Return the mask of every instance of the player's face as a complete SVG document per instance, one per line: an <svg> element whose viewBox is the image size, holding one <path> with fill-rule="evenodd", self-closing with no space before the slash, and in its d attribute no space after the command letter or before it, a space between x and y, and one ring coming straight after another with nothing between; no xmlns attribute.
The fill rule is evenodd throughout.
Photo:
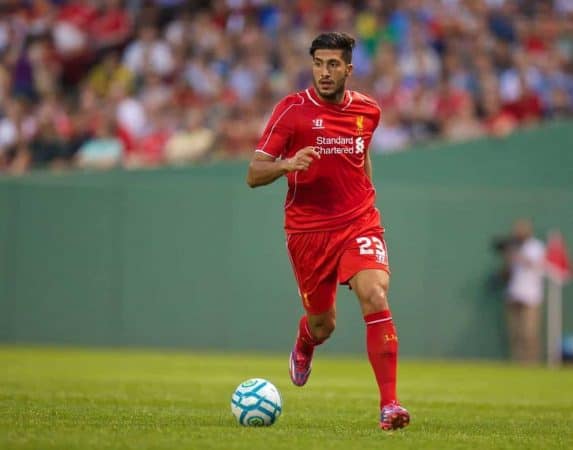
<svg viewBox="0 0 573 450"><path fill-rule="evenodd" d="M347 64L342 57L342 50L332 49L319 49L315 51L313 61L313 82L316 90L320 97L324 100L332 102L340 102L344 95L345 85L347 77L352 73L352 64Z"/></svg>

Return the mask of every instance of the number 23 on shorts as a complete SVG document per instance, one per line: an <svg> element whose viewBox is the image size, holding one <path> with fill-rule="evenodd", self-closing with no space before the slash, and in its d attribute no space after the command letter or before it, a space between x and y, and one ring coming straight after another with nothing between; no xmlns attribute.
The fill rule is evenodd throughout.
<svg viewBox="0 0 573 450"><path fill-rule="evenodd" d="M387 264L387 251L386 246L384 240L379 238L375 236L362 236L355 239L359 247L359 255L374 255L377 262L383 264Z"/></svg>

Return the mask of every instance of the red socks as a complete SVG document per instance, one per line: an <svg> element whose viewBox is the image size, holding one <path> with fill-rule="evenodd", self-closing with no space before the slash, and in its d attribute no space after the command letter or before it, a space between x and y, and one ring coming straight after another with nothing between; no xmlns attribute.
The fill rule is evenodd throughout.
<svg viewBox="0 0 573 450"><path fill-rule="evenodd" d="M380 408L390 403L397 401L396 394L396 384L398 337L389 309L364 316L364 320L366 324L366 336L368 357L374 372L380 393ZM315 346L322 344L323 340L318 340L311 335L306 315L300 319L296 343L296 351L312 358Z"/></svg>
<svg viewBox="0 0 573 450"><path fill-rule="evenodd" d="M366 331L367 349L369 360L373 369L380 392L380 407L396 401L396 378L397 362L398 340L396 330L389 309L364 316L364 320L366 324Z"/></svg>
<svg viewBox="0 0 573 450"><path fill-rule="evenodd" d="M314 347L321 344L325 340L318 340L311 335L310 329L308 325L307 316L303 315L300 320L296 342L296 351L304 354L310 357L313 355Z"/></svg>

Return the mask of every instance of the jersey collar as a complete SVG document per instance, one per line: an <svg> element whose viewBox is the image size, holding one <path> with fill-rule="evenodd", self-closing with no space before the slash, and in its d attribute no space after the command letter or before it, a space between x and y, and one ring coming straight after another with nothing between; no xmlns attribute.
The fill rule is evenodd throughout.
<svg viewBox="0 0 573 450"><path fill-rule="evenodd" d="M338 103L338 104L327 102L321 99L316 92L315 87L311 87L306 89L305 93L310 101L318 106L328 106L336 108L346 109L352 102L352 96L351 92L347 89L345 90L344 95L342 102Z"/></svg>

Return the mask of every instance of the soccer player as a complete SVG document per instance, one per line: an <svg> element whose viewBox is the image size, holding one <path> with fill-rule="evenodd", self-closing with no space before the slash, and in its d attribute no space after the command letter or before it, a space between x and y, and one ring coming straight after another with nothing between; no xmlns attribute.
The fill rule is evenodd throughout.
<svg viewBox="0 0 573 450"><path fill-rule="evenodd" d="M348 284L357 296L365 322L367 352L380 392L380 427L385 430L401 428L409 424L409 413L398 402L396 394L396 376L398 341L387 298L389 275L388 256L379 212L375 206L375 190L372 183L372 171L368 147L380 117L380 109L374 100L358 92L346 89L346 83L353 70L351 61L355 40L345 33L329 32L317 36L311 44L313 87L286 97L277 104L255 151L248 169L247 182L250 187L266 185L285 175L288 180L288 191L285 203L285 220L286 242L303 305L306 312L300 319L296 341L290 356L290 378L295 385L304 386L310 374L314 348L328 339L335 327L336 314L335 297L338 284Z"/></svg>

